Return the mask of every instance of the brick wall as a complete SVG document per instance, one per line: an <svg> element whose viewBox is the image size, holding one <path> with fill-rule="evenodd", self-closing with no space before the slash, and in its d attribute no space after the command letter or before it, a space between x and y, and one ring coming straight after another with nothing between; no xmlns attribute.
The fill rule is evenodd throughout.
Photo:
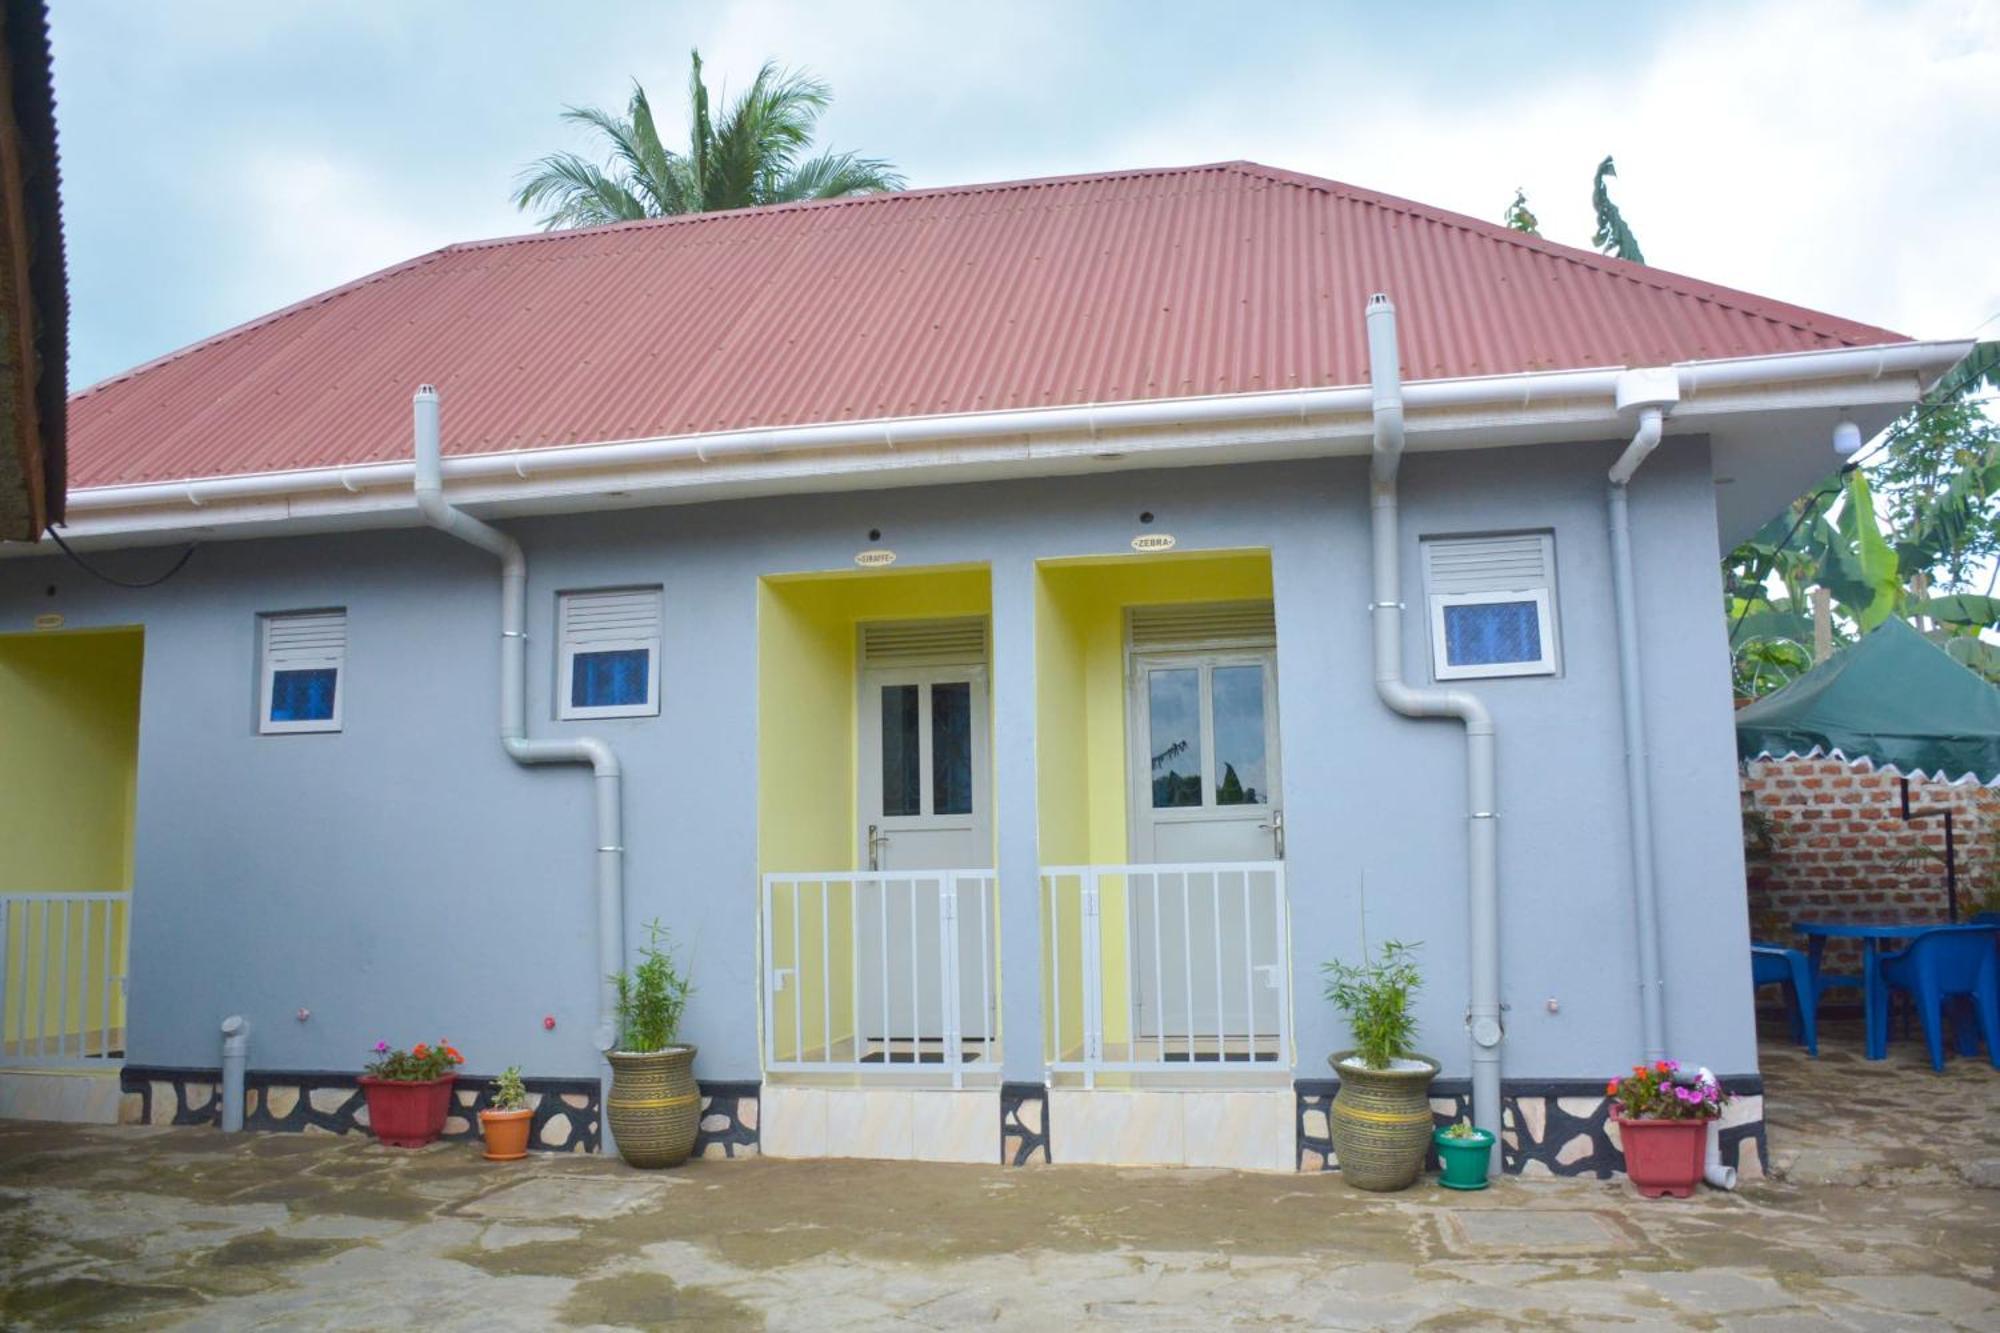
<svg viewBox="0 0 2000 1333"><path fill-rule="evenodd" d="M1742 782L1745 802L1764 812L1770 823L1774 850L1761 868L1753 858L1750 870L1749 905L1754 935L1783 944L1803 943L1788 927L1792 919L1849 918L1917 923L1946 919L1943 821L1939 817L1908 825L1901 819L1898 778L1823 758L1756 761L1746 765ZM2000 790L1912 781L1912 809L1953 807L1962 918L1973 909L2000 835ZM1828 945L1828 964L1850 970L1856 962L1838 940ZM1926 847L1938 858L1920 855Z"/></svg>

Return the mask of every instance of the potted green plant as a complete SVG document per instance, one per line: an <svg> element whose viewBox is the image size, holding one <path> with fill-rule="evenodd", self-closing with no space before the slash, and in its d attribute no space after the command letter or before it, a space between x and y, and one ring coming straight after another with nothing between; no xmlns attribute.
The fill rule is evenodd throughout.
<svg viewBox="0 0 2000 1333"><path fill-rule="evenodd" d="M1413 954L1419 946L1391 940L1384 944L1379 958L1371 961L1365 951L1360 965L1334 960L1323 965L1326 998L1346 1017L1355 1045L1329 1057L1340 1084L1330 1114L1330 1135L1339 1169L1348 1183L1366 1190L1389 1191L1409 1187L1422 1171L1434 1124L1427 1093L1439 1069L1437 1062L1412 1051L1417 1025L1410 1005L1422 982Z"/></svg>
<svg viewBox="0 0 2000 1333"><path fill-rule="evenodd" d="M1690 1197L1702 1179L1709 1121L1719 1117L1729 1098L1712 1076L1686 1076L1674 1060L1634 1065L1631 1074L1609 1081L1606 1092L1616 1105L1613 1119L1618 1127L1628 1176L1642 1197Z"/></svg>
<svg viewBox="0 0 2000 1333"><path fill-rule="evenodd" d="M678 1029L692 986L672 957L670 935L657 920L648 925L649 938L636 965L615 975L620 1033L617 1049L607 1053L614 1073L608 1103L608 1119L619 1153L632 1166L648 1168L676 1166L688 1158L696 1140L700 1118L699 1091L691 1069L697 1048L677 1043Z"/></svg>
<svg viewBox="0 0 2000 1333"><path fill-rule="evenodd" d="M367 1102L370 1128L379 1142L392 1146L414 1148L424 1146L439 1137L448 1113L456 1069L464 1058L449 1042L441 1040L434 1044L419 1043L407 1050L391 1048L386 1041L378 1041L373 1048L374 1059L366 1065L359 1081Z"/></svg>
<svg viewBox="0 0 2000 1333"><path fill-rule="evenodd" d="M1495 1139L1489 1131L1475 1128L1468 1120L1462 1120L1435 1132L1434 1140L1441 1166L1440 1186L1460 1190L1478 1190L1488 1187L1488 1176Z"/></svg>
<svg viewBox="0 0 2000 1333"><path fill-rule="evenodd" d="M518 1066L509 1066L496 1079L489 1106L478 1113L485 1144L485 1158L495 1161L511 1161L525 1159L533 1115Z"/></svg>

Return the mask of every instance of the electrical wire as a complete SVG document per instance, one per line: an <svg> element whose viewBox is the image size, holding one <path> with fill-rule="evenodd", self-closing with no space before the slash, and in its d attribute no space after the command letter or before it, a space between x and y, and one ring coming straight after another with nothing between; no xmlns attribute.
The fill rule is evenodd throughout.
<svg viewBox="0 0 2000 1333"><path fill-rule="evenodd" d="M1818 506L1838 494L1841 488L1837 485L1831 488L1815 491L1775 550L1781 552L1787 549L1792 539ZM1745 598L1743 606L1732 623L1729 642L1733 648L1742 624L1749 611L1758 599ZM1843 478L1859 464L1849 463L1841 468L1839 475Z"/></svg>
<svg viewBox="0 0 2000 1333"><path fill-rule="evenodd" d="M1888 427L1870 444L1855 455L1851 462L1857 464L1868 461L1871 456L1886 448L1897 438L1930 415L1945 408L1969 405L1983 407L1990 403L2000 402L2000 392L1950 399L1930 404L1921 404L1906 418L1899 418Z"/></svg>
<svg viewBox="0 0 2000 1333"><path fill-rule="evenodd" d="M65 555L81 569L107 584L130 590L143 590L159 586L180 572L188 563L197 547L191 543L171 566L155 578L142 581L127 581L108 574L94 567L77 554L64 540L53 524L45 530Z"/></svg>

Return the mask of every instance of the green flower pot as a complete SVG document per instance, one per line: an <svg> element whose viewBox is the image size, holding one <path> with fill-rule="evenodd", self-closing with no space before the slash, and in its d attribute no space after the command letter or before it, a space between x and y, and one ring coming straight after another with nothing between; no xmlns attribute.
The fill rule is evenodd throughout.
<svg viewBox="0 0 2000 1333"><path fill-rule="evenodd" d="M1446 1188L1460 1190L1479 1190L1487 1187L1494 1136L1488 1131L1476 1129L1467 1137L1450 1137L1447 1130L1441 1129L1434 1134L1434 1141L1442 1167L1439 1184Z"/></svg>

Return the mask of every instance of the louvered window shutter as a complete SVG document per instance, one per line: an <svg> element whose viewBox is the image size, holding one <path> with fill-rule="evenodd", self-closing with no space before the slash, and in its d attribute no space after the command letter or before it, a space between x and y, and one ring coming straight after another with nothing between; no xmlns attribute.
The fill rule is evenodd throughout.
<svg viewBox="0 0 2000 1333"><path fill-rule="evenodd" d="M1129 612L1130 645L1135 649L1177 649L1206 646L1233 647L1272 647L1276 640L1274 604L1267 600L1234 602L1173 604L1132 607Z"/></svg>
<svg viewBox="0 0 2000 1333"><path fill-rule="evenodd" d="M1486 536L1425 539L1422 545L1435 678L1439 680L1516 675L1553 675L1559 670L1553 548L1553 537L1545 532Z"/></svg>
<svg viewBox="0 0 2000 1333"><path fill-rule="evenodd" d="M280 613L261 616L262 642L259 730L265 733L336 731L341 728L341 682L347 644L347 618L344 610Z"/></svg>
<svg viewBox="0 0 2000 1333"><path fill-rule="evenodd" d="M568 718L658 715L658 677L663 597L659 587L564 593L559 600L560 675L558 716Z"/></svg>
<svg viewBox="0 0 2000 1333"><path fill-rule="evenodd" d="M986 621L981 618L957 618L903 622L864 624L861 629L863 665L871 668L920 665L970 665L986 661Z"/></svg>

